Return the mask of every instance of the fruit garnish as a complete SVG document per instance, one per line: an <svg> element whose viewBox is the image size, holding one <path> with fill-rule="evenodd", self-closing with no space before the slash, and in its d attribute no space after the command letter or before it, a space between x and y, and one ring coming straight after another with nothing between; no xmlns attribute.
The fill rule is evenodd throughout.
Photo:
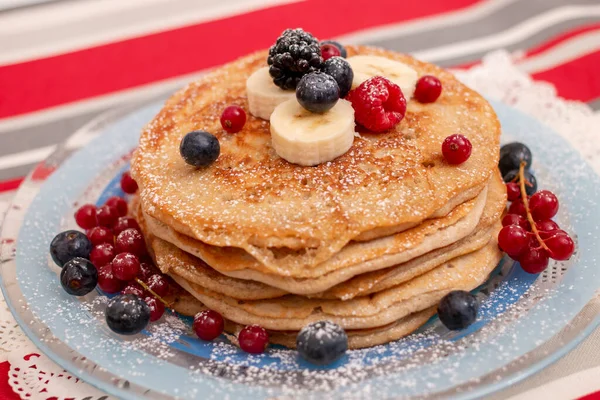
<svg viewBox="0 0 600 400"><path fill-rule="evenodd" d="M109 228L96 226L85 233L93 245L99 245L97 244L107 243L114 244L114 237L113 233Z"/></svg>
<svg viewBox="0 0 600 400"><path fill-rule="evenodd" d="M240 332L238 336L238 341L241 349L248 353L255 354L259 354L264 352L269 342L269 336L265 329L257 325L251 325L243 328Z"/></svg>
<svg viewBox="0 0 600 400"><path fill-rule="evenodd" d="M503 227L498 236L498 242L501 249L513 258L517 258L529 247L530 240L526 230L522 227L518 225L510 225Z"/></svg>
<svg viewBox="0 0 600 400"><path fill-rule="evenodd" d="M271 115L276 107L282 103L295 97L295 92L291 90L283 90L275 85L268 71L269 67L264 67L254 72L246 81L246 93L248 101L248 108L250 113L254 116L265 120L269 120Z"/></svg>
<svg viewBox="0 0 600 400"><path fill-rule="evenodd" d="M383 132L392 129L401 122L405 115L406 111L406 100L399 86L393 83L389 80L379 76L368 79L348 94L347 99L351 102L355 112L355 118L358 123L373 132Z"/></svg>
<svg viewBox="0 0 600 400"><path fill-rule="evenodd" d="M136 181L132 178L130 173L131 172L127 171L122 175L120 183L121 188L125 193L129 194L133 194L138 190L138 186Z"/></svg>
<svg viewBox="0 0 600 400"><path fill-rule="evenodd" d="M296 340L297 349L300 355L307 361L316 365L326 365L332 363L342 357L348 349L348 336L342 327L330 321L319 321L303 327L298 334Z"/></svg>
<svg viewBox="0 0 600 400"><path fill-rule="evenodd" d="M136 220L134 218L128 217L120 217L115 224L112 229L114 233L115 236L117 236L123 231L131 228L140 231L140 227Z"/></svg>
<svg viewBox="0 0 600 400"><path fill-rule="evenodd" d="M269 66L269 72L275 84L284 90L291 89L295 89L301 79L305 74L318 71L321 67L323 60L319 42L310 34L301 29L287 29L281 35L273 46L269 50L269 54L267 60Z"/></svg>
<svg viewBox="0 0 600 400"><path fill-rule="evenodd" d="M140 271L137 276L137 278L141 279L143 281L147 281L148 278L156 273L157 269L153 266L150 264L145 262L141 262L140 265Z"/></svg>
<svg viewBox="0 0 600 400"><path fill-rule="evenodd" d="M211 341L220 336L224 329L224 321L221 315L215 311L211 310L204 310L204 311L197 313L194 318L193 324L193 328L197 336L201 339L207 341Z"/></svg>
<svg viewBox="0 0 600 400"><path fill-rule="evenodd" d="M143 287L136 281L133 281L129 283L121 290L121 294L131 294L135 295L139 297L145 297L145 292ZM124 281L121 282L125 283Z"/></svg>
<svg viewBox="0 0 600 400"><path fill-rule="evenodd" d="M51 242L50 247L50 253L53 260L59 267L63 267L64 264L75 257L88 258L92 248L92 244L85 234L81 232L73 230L69 230L60 233L55 236Z"/></svg>
<svg viewBox="0 0 600 400"><path fill-rule="evenodd" d="M144 300L147 304L150 310L150 322L154 322L160 319L164 313L166 309L163 303L153 297L148 296Z"/></svg>
<svg viewBox="0 0 600 400"><path fill-rule="evenodd" d="M575 249L575 245L573 241L569 235L565 231L559 230L555 231L545 239L546 246L550 249L549 251L550 255L553 259L561 261L568 260L573 254Z"/></svg>
<svg viewBox="0 0 600 400"><path fill-rule="evenodd" d="M109 228L113 227L117 221L119 217L117 209L111 207L107 205L103 205L97 209L96 214L98 225Z"/></svg>
<svg viewBox="0 0 600 400"><path fill-rule="evenodd" d="M333 77L336 81L339 88L339 98L345 98L351 89L354 76L354 74L350 65L347 61L340 57L333 57L324 62L322 69L322 72Z"/></svg>
<svg viewBox="0 0 600 400"><path fill-rule="evenodd" d="M150 291L157 296L161 297L166 296L169 290L169 284L165 278L160 274L153 274L144 282L147 286L149 291Z"/></svg>
<svg viewBox="0 0 600 400"><path fill-rule="evenodd" d="M225 108L220 118L220 122L223 129L229 133L236 133L242 130L246 122L246 113L243 108L237 105L232 105Z"/></svg>
<svg viewBox="0 0 600 400"><path fill-rule="evenodd" d="M303 76L299 82L296 89L296 97L299 103L307 110L314 113L324 113L334 107L340 97L340 89L335 79L331 76L327 74L319 72L313 72Z"/></svg>
<svg viewBox="0 0 600 400"><path fill-rule="evenodd" d="M128 211L128 207L127 203L123 198L116 196L111 196L105 203L105 205L107 205L112 208L113 208L117 211L117 215L120 217L126 216Z"/></svg>
<svg viewBox="0 0 600 400"><path fill-rule="evenodd" d="M522 199L520 198L512 202L508 210L509 213L519 215L523 217L526 217L527 213Z"/></svg>
<svg viewBox="0 0 600 400"><path fill-rule="evenodd" d="M130 294L116 295L109 301L105 311L106 322L110 329L117 333L125 335L133 335L143 330L148 324L150 320L150 308L146 302L136 295Z"/></svg>
<svg viewBox="0 0 600 400"><path fill-rule="evenodd" d="M517 174L522 161L526 163L525 168L527 170L531 167L532 161L532 154L529 148L524 143L514 142L502 146L500 150L499 167L500 171L503 176L514 170Z"/></svg>
<svg viewBox="0 0 600 400"><path fill-rule="evenodd" d="M140 268L140 263L138 258L134 254L128 253L118 253L112 261L113 272L115 276L119 279L124 281L128 281L132 280L136 277L139 272Z"/></svg>
<svg viewBox="0 0 600 400"><path fill-rule="evenodd" d="M438 99L441 94L442 90L442 86L441 82L437 77L429 75L422 76L417 82L415 88L414 97L421 103L430 103L434 102Z"/></svg>
<svg viewBox="0 0 600 400"><path fill-rule="evenodd" d="M534 220L539 221L543 220L550 219L556 215L558 211L559 207L559 203L557 197L551 192L547 190L543 190L535 193L529 200L529 206L532 216Z"/></svg>
<svg viewBox="0 0 600 400"><path fill-rule="evenodd" d="M510 225L516 225L521 227L529 231L530 228L529 223L525 217L521 215L515 214L511 214L509 213L504 216L502 220L502 226L504 227Z"/></svg>
<svg viewBox="0 0 600 400"><path fill-rule="evenodd" d="M115 248L112 244L108 243L102 243L95 246L90 253L89 260L98 268L99 268L110 263L114 258L116 254Z"/></svg>
<svg viewBox="0 0 600 400"><path fill-rule="evenodd" d="M109 263L99 268L98 273L98 287L104 292L109 294L118 293L124 288L125 282L118 279L114 276L112 269L112 264Z"/></svg>
<svg viewBox="0 0 600 400"><path fill-rule="evenodd" d="M535 176L529 171L525 170L524 174L526 187L526 192L528 196L532 196L537 190L538 185ZM519 184L520 182L519 173L519 169L515 169L517 170L512 170L507 173L503 177L504 182L509 183L515 183Z"/></svg>
<svg viewBox="0 0 600 400"><path fill-rule="evenodd" d="M399 86L403 95L407 101L413 96L418 78L417 72L409 66L401 62L384 57L368 55L358 55L347 58L347 60L351 66L354 74L353 87L356 88L369 79L377 76L386 78L393 83Z"/></svg>
<svg viewBox="0 0 600 400"><path fill-rule="evenodd" d="M91 292L96 287L98 280L97 268L89 260L78 257L72 259L65 263L60 275L60 281L63 288L69 294L77 296L83 296Z"/></svg>
<svg viewBox="0 0 600 400"><path fill-rule="evenodd" d="M477 300L475 296L468 292L460 290L456 290L449 293L442 298L437 310L440 321L450 330L461 330L466 328L472 324L477 319L478 305Z"/></svg>
<svg viewBox="0 0 600 400"><path fill-rule="evenodd" d="M129 228L119 233L115 241L115 246L117 253L130 253L135 255L139 257L146 254L146 245L143 237L139 230L133 228Z"/></svg>
<svg viewBox="0 0 600 400"><path fill-rule="evenodd" d="M464 136L459 134L455 134L447 137L444 141L442 145L442 152L444 157L448 163L456 165L461 164L468 160L471 154L472 148L471 142Z"/></svg>
<svg viewBox="0 0 600 400"><path fill-rule="evenodd" d="M335 46L339 50L340 54L341 57L346 58L347 56L347 51L344 46L340 43L335 41L330 40L326 40L321 42L321 47L322 49L324 45L331 45Z"/></svg>
<svg viewBox="0 0 600 400"><path fill-rule="evenodd" d="M321 44L321 54L324 61L325 61L333 57L340 56L341 56L341 52L338 47L332 44Z"/></svg>
<svg viewBox="0 0 600 400"><path fill-rule="evenodd" d="M220 145L218 139L213 135L204 131L192 131L184 136L180 144L180 153L186 163L195 167L205 167L213 163L218 157L220 153Z"/></svg>
<svg viewBox="0 0 600 400"><path fill-rule="evenodd" d="M74 215L75 220L78 226L84 229L89 229L93 228L97 226L96 211L96 207L91 204L85 204L76 211Z"/></svg>
<svg viewBox="0 0 600 400"><path fill-rule="evenodd" d="M538 230L539 234L542 239L545 239L557 231L561 229L560 228L557 223L552 220L548 219L546 220L536 221L536 226Z"/></svg>
<svg viewBox="0 0 600 400"><path fill-rule="evenodd" d="M522 254L517 260L520 264L523 270L529 273L534 274L540 273L546 269L548 265L549 261L549 257L547 251L542 248L530 248Z"/></svg>
<svg viewBox="0 0 600 400"><path fill-rule="evenodd" d="M507 197L508 201L514 201L518 199L521 195L519 185L515 182L507 182L506 185L507 193Z"/></svg>

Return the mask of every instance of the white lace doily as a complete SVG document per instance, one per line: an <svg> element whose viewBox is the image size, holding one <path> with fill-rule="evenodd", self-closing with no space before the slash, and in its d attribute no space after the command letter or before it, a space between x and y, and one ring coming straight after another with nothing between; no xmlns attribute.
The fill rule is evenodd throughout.
<svg viewBox="0 0 600 400"><path fill-rule="evenodd" d="M479 92L508 104L532 116L546 124L566 138L571 144L581 152L586 160L600 173L600 141L597 140L594 128L600 126L600 113L594 113L587 105L578 102L566 101L557 97L556 91L552 85L544 82L533 81L531 77L518 69L518 58L501 51L488 54L483 60L482 64L467 71L455 71L458 77L468 85ZM9 385L24 399L46 399L50 397L76 399L110 399L106 395L69 374L44 355L26 338L9 311L0 291L0 362L8 360L11 365L9 376Z"/></svg>

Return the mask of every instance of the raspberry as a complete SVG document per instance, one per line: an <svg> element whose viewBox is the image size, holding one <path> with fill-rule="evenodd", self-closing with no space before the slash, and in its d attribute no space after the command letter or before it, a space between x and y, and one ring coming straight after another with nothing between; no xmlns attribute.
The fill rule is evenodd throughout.
<svg viewBox="0 0 600 400"><path fill-rule="evenodd" d="M377 76L367 80L349 93L347 98L352 104L355 111L355 118L357 122L366 128L374 132L383 132L391 129L401 122L405 115L407 104L406 100L399 86L382 77Z"/></svg>

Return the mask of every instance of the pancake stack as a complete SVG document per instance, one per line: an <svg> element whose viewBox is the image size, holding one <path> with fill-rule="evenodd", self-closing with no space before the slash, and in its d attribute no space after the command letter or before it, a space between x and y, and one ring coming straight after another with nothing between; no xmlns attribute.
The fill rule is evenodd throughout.
<svg viewBox="0 0 600 400"><path fill-rule="evenodd" d="M350 348L360 348L385 343L405 336L426 322L434 314L440 299L452 290L471 290L483 283L502 257L496 239L506 202L506 190L498 171L500 125L492 108L480 95L461 84L449 72L402 54L373 48L347 46L348 55L379 56L404 63L421 75L434 75L442 81L443 94L435 103L423 104L410 100L405 118L394 130L383 133L360 132L349 150L334 160L311 167L298 166L278 157L272 146L269 122L249 113L245 82L256 71L266 66L266 52L259 52L222 67L175 94L144 130L130 168L141 190L135 201L135 212L157 266L185 290L174 300L177 311L192 315L203 307L215 310L227 320L226 330L234 335L243 325L258 324L269 331L271 342L294 348L296 333L309 323L329 319L346 329ZM178 150L184 134L196 130L204 130L217 136L221 147L220 157L208 167L195 168L185 163ZM454 132L468 137L473 147L469 160L457 166L445 162L440 144ZM224 108L232 104L241 105L249 117L242 131L234 134L225 133L218 120Z"/></svg>

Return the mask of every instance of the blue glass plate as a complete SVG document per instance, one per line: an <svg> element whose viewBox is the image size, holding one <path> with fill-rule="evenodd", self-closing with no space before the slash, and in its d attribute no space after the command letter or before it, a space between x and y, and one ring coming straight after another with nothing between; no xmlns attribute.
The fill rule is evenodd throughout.
<svg viewBox="0 0 600 400"><path fill-rule="evenodd" d="M416 333L390 344L350 352L334 365L318 368L301 361L294 351L275 346L262 355L249 355L238 350L224 337L211 344L197 340L191 331L189 319L170 314L134 338L118 336L109 330L103 320L104 295L93 293L81 299L68 296L60 287L54 266L48 257L48 245L56 232L74 227L73 212L83 202L103 203L110 195L121 195L118 181L136 144L142 127L160 109L161 104L152 104L125 115L114 115L87 128L87 133L102 133L84 148L72 154L70 141L26 180L7 216L3 230L3 267L0 273L4 295L19 324L36 345L68 371L107 392L122 398L221 398L227 395L233 398L266 398L286 395L320 398L325 394L331 398L450 395L457 398L471 398L502 388L539 370L563 355L596 327L600 321L588 305L599 286L599 273L595 261L600 255L598 241L600 180L578 154L558 135L538 122L502 104L492 102L503 125L503 141L518 140L528 144L534 153L534 168L540 187L553 190L562 202L557 222L576 239L578 250L569 262L554 263L541 275L526 274L509 260L504 260L486 283L475 291L482 305L477 322L463 332L448 332L435 317Z"/></svg>

